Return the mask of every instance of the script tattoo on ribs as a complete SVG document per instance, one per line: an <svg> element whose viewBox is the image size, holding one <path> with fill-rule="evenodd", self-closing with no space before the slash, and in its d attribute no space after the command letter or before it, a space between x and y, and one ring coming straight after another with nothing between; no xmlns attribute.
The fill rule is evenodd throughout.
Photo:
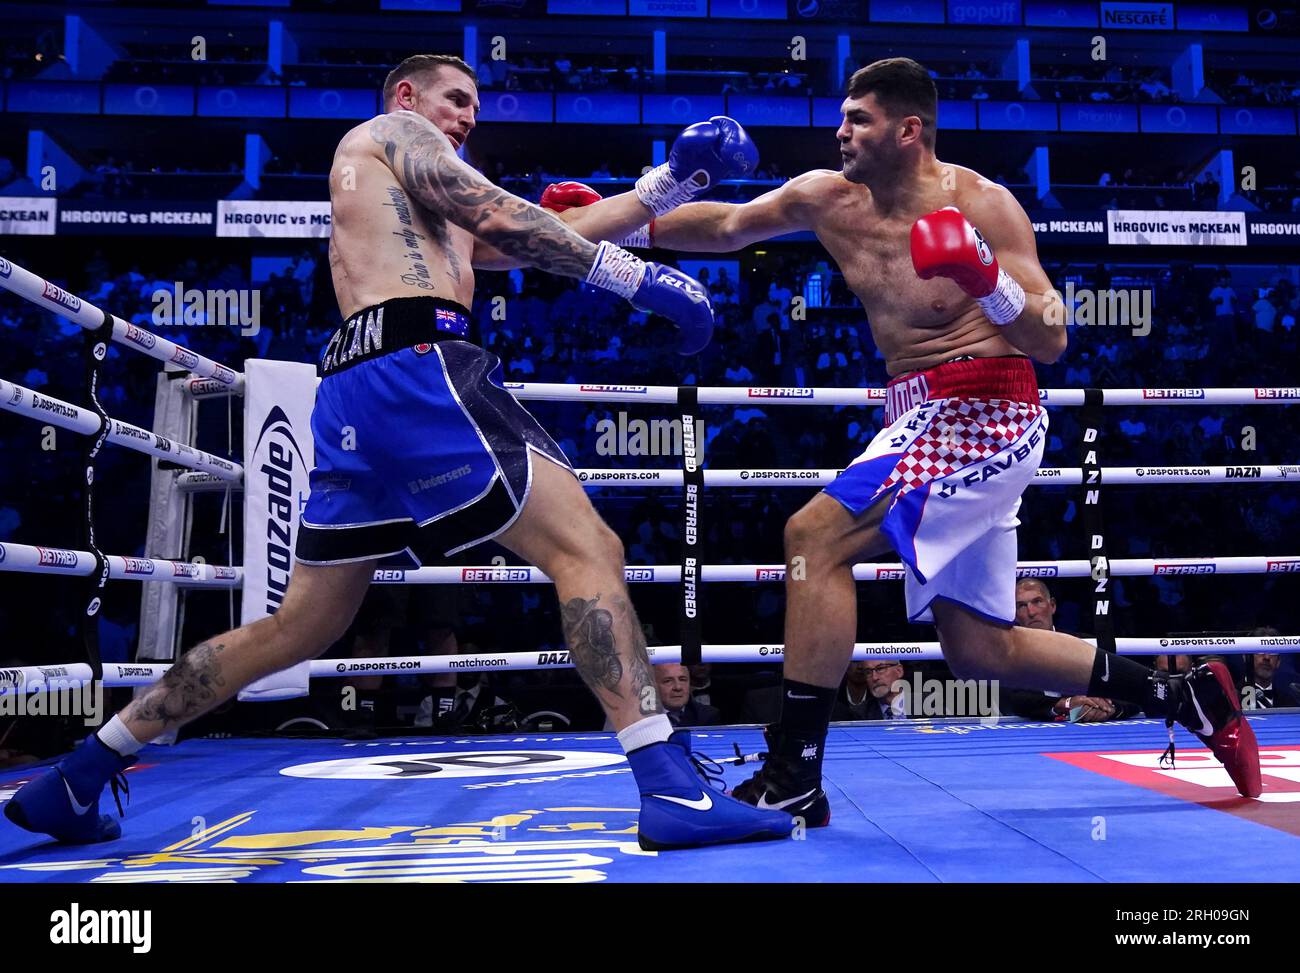
<svg viewBox="0 0 1300 973"><path fill-rule="evenodd" d="M457 157L448 138L424 118L410 111L400 111L377 117L369 127L370 137L383 148L387 161L406 191L426 209L464 228L512 259L559 275L582 278L595 260L596 246L573 231L544 210L497 187Z"/></svg>
<svg viewBox="0 0 1300 973"><path fill-rule="evenodd" d="M187 652L136 704L135 716L141 719L169 724L186 721L206 711L217 699L217 689L226 686L219 657L226 647L223 643L207 642Z"/></svg>

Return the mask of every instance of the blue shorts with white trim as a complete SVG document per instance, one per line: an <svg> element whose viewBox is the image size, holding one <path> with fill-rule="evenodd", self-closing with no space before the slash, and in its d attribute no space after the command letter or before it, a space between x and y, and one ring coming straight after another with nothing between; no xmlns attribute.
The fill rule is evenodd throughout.
<svg viewBox="0 0 1300 973"><path fill-rule="evenodd" d="M533 454L571 470L565 455L529 412L504 388L499 358L467 340L468 312L450 302L432 298L401 298L357 313L327 345L312 420L316 465L310 476L310 496L302 515L296 551L297 560L309 564L334 564L401 555L417 562L454 554L497 536L515 520L530 494Z"/></svg>

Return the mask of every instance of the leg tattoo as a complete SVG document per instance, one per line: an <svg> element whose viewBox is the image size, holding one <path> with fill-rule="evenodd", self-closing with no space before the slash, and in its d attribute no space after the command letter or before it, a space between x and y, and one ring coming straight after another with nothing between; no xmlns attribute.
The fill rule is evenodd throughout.
<svg viewBox="0 0 1300 973"><path fill-rule="evenodd" d="M217 696L216 689L227 685L221 674L220 654L226 649L225 644L210 642L201 644L184 655L147 694L137 701L134 716L143 720L163 723L169 726L189 720L207 710Z"/></svg>
<svg viewBox="0 0 1300 973"><path fill-rule="evenodd" d="M623 675L623 667L614 638L613 615L609 610L597 607L601 597L599 593L594 599L573 598L561 606L563 630L575 665L583 679L594 688L601 688L621 698L618 687Z"/></svg>
<svg viewBox="0 0 1300 973"><path fill-rule="evenodd" d="M632 701L636 702L642 714L648 716L663 712L638 621L634 610L627 598L615 597L609 600L610 608L598 607L602 599L599 592L594 599L574 598L561 605L563 628L573 661L584 681L594 689L603 689L620 699L625 698L619 689L626 671ZM615 638L615 616L622 618L632 634L632 644L620 651Z"/></svg>

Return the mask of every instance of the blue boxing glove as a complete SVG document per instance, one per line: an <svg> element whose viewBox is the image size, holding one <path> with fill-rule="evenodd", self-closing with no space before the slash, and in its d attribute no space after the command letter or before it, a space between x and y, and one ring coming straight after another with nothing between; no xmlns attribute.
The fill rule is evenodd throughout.
<svg viewBox="0 0 1300 973"><path fill-rule="evenodd" d="M636 182L636 191L639 199L657 218L710 189L722 179L741 178L754 170L758 161L757 149L741 125L731 118L721 115L688 127L675 140L667 162L649 171Z"/></svg>
<svg viewBox="0 0 1300 973"><path fill-rule="evenodd" d="M661 315L672 321L679 330L677 351L683 355L693 355L703 350L710 342L714 324L711 303L702 285L692 277L674 268L645 261L607 241L599 245L594 263L585 278L586 283L609 290L627 299L638 309Z"/></svg>

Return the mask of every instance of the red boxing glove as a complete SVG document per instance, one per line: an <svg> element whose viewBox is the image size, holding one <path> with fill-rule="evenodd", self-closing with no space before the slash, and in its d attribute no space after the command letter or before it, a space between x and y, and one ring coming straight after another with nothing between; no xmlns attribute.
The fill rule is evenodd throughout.
<svg viewBox="0 0 1300 973"><path fill-rule="evenodd" d="M571 208L587 206L602 199L601 194L585 184L575 181L566 181L548 185L542 194L538 204L543 208L556 212L562 212Z"/></svg>
<svg viewBox="0 0 1300 973"><path fill-rule="evenodd" d="M979 303L991 321L999 325L1009 324L1018 319L1024 308L1025 298L1023 290L1013 278L1000 269L994 254L982 236L955 207L946 207L919 218L911 229L910 246L914 269L919 277L926 280L941 276L952 280Z"/></svg>

